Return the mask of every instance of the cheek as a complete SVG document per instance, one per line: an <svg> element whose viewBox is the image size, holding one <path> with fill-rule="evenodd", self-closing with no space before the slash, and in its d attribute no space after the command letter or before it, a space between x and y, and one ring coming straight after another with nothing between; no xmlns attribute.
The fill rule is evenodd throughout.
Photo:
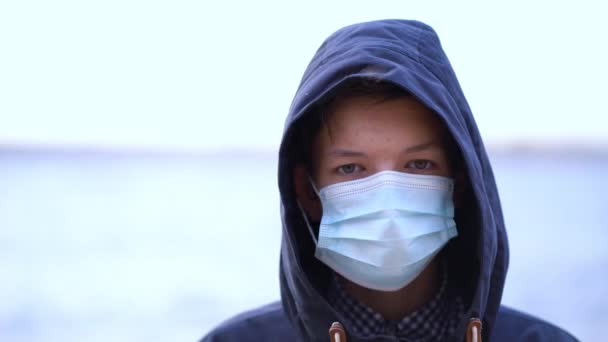
<svg viewBox="0 0 608 342"><path fill-rule="evenodd" d="M312 177L314 182L318 189L319 189L327 184L329 172L327 171L329 167L327 158L321 157L327 153L327 149L331 146L329 136L327 132L327 128L325 127L321 129L314 142L311 161Z"/></svg>
<svg viewBox="0 0 608 342"><path fill-rule="evenodd" d="M453 174L452 165L450 158L449 159L447 153L440 153L442 154L438 156L437 160L439 164L439 175L441 176L453 178Z"/></svg>
<svg viewBox="0 0 608 342"><path fill-rule="evenodd" d="M326 168L327 170L327 161L320 157L319 149L316 147L312 154L310 176L316 187L320 189L326 181L327 175Z"/></svg>
<svg viewBox="0 0 608 342"><path fill-rule="evenodd" d="M332 177L332 173L329 165L320 161L315 168L313 178L318 190L328 185L332 184L333 180Z"/></svg>
<svg viewBox="0 0 608 342"><path fill-rule="evenodd" d="M441 168L440 173L439 175L444 177L453 178L453 174L451 166L449 162L446 162Z"/></svg>

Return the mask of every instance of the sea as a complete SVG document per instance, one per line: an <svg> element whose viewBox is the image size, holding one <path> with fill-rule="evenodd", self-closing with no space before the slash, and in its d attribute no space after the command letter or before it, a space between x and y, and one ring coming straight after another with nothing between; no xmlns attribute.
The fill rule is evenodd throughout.
<svg viewBox="0 0 608 342"><path fill-rule="evenodd" d="M270 152L222 151L211 153L156 153L73 151L41 151L0 149L0 342L196 341L220 322L239 312L279 299L279 260L280 223L276 154ZM490 152L508 230L511 256L503 303L538 316L564 328L583 341L603 341L608 323L608 153L509 151Z"/></svg>

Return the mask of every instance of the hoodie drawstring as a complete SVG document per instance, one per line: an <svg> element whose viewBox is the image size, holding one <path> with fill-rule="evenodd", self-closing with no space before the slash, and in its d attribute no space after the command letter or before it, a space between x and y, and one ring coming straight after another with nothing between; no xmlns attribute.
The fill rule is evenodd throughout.
<svg viewBox="0 0 608 342"><path fill-rule="evenodd" d="M346 333L341 323L337 322L333 322L329 330L330 340L332 342L347 342L346 335Z"/></svg>
<svg viewBox="0 0 608 342"><path fill-rule="evenodd" d="M482 342L482 334L481 336L482 323L479 318L472 318L469 322L466 332L466 342ZM346 333L341 323L337 322L333 322L329 330L330 342L347 342Z"/></svg>
<svg viewBox="0 0 608 342"><path fill-rule="evenodd" d="M467 327L466 337L466 341L469 342L482 342L482 337L481 333L482 325L481 320L478 318L471 318Z"/></svg>

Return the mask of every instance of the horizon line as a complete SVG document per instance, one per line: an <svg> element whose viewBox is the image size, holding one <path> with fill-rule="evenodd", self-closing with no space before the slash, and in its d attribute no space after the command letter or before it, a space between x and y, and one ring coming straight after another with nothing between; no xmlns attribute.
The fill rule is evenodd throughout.
<svg viewBox="0 0 608 342"><path fill-rule="evenodd" d="M274 147L261 145L252 147L235 145L215 146L178 145L164 144L160 145L150 144L127 144L83 142L46 142L0 141L0 153L86 154L172 156L218 156L227 154L232 155L268 155L278 153L278 146ZM488 141L484 145L489 154L518 153L565 153L578 152L587 154L602 155L608 156L608 140L604 141L565 140L557 141L546 139L540 140L514 139L512 140L494 140Z"/></svg>

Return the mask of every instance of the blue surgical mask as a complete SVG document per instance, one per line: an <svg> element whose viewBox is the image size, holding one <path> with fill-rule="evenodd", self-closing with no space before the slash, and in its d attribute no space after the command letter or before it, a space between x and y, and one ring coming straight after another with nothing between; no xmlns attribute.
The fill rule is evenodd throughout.
<svg viewBox="0 0 608 342"><path fill-rule="evenodd" d="M453 180L444 177L428 175L417 175L391 171L382 171L366 178L330 185L317 191L323 207L323 215L320 223L318 242L315 236L306 215L302 210L308 228L316 245L315 256L339 274L353 282L367 288L383 291L394 291L405 287L419 275L449 240L458 235L454 219L453 190Z"/></svg>

